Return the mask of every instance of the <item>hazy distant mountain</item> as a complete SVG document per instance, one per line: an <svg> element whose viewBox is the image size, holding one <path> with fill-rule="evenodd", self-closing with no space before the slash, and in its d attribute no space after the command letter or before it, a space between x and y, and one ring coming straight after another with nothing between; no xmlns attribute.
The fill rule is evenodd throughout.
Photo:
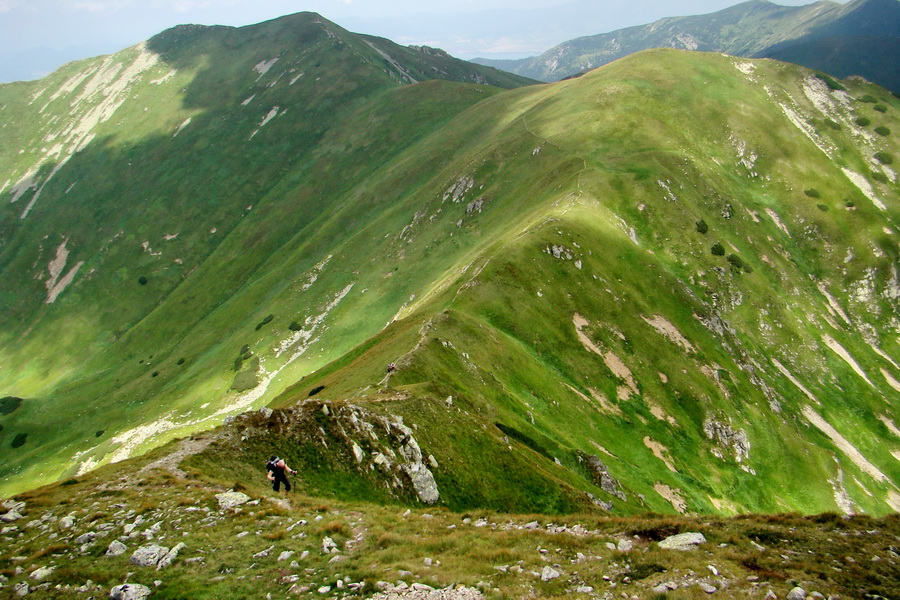
<svg viewBox="0 0 900 600"><path fill-rule="evenodd" d="M840 77L856 74L895 91L900 90L900 32L900 2L896 0L855 0L843 5L826 1L799 7L780 6L763 0L753 0L707 15L663 19L650 24L572 40L559 45L536 57L510 61L474 60L480 64L489 65L544 81L555 81L583 72L644 49L666 47L703 51L716 51L738 56L779 58L821 70Z"/></svg>

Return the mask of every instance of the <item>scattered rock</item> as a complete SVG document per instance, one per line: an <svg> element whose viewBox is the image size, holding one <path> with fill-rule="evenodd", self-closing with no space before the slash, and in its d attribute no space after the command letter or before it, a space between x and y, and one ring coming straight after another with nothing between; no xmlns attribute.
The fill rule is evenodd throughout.
<svg viewBox="0 0 900 600"><path fill-rule="evenodd" d="M322 542L323 553L328 554L335 553L339 552L337 545L331 537L325 537Z"/></svg>
<svg viewBox="0 0 900 600"><path fill-rule="evenodd" d="M186 544L182 543L178 543L176 546L169 550L167 554L160 559L157 565L157 571L172 564L177 557L178 553L186 547Z"/></svg>
<svg viewBox="0 0 900 600"><path fill-rule="evenodd" d="M697 585L707 594L712 594L718 591L716 587L705 582L701 582Z"/></svg>
<svg viewBox="0 0 900 600"><path fill-rule="evenodd" d="M668 537L663 541L658 542L658 546L663 549L686 550L692 550L697 546L707 542L706 538L700 533L684 533Z"/></svg>
<svg viewBox="0 0 900 600"><path fill-rule="evenodd" d="M61 529L69 529L73 527L75 522L75 519L73 515L69 515L60 519L58 524Z"/></svg>
<svg viewBox="0 0 900 600"><path fill-rule="evenodd" d="M83 534L77 537L74 541L77 544L85 544L91 542L100 535L96 532L91 531Z"/></svg>
<svg viewBox="0 0 900 600"><path fill-rule="evenodd" d="M625 539L620 539L617 546L618 551L623 552L628 552L632 551L633 547L633 542L629 540Z"/></svg>
<svg viewBox="0 0 900 600"><path fill-rule="evenodd" d="M20 582L13 587L14 591L17 596L22 597L26 596L30 590L29 585L25 582Z"/></svg>
<svg viewBox="0 0 900 600"><path fill-rule="evenodd" d="M21 519L22 515L18 511L14 510L10 510L6 513L0 515L0 521L7 523L10 523L17 520Z"/></svg>
<svg viewBox="0 0 900 600"><path fill-rule="evenodd" d="M239 492L225 492L216 495L216 498L222 510L227 510L235 508L250 501L251 498L246 494Z"/></svg>
<svg viewBox="0 0 900 600"><path fill-rule="evenodd" d="M269 553L273 550L275 546L273 545L268 548L253 555L253 558L263 558L268 557Z"/></svg>
<svg viewBox="0 0 900 600"><path fill-rule="evenodd" d="M577 593L586 594L591 594L594 592L594 588L590 586L581 586L575 589Z"/></svg>
<svg viewBox="0 0 900 600"><path fill-rule="evenodd" d="M127 551L126 545L121 542L117 540L110 543L108 548L105 554L107 556L119 556Z"/></svg>
<svg viewBox="0 0 900 600"><path fill-rule="evenodd" d="M672 591L678 589L678 584L674 582L668 581L670 582L665 582L658 585L653 588L653 591L657 593L667 593L668 591Z"/></svg>
<svg viewBox="0 0 900 600"><path fill-rule="evenodd" d="M131 555L130 562L138 566L147 567L156 567L160 561L168 554L169 548L154 544L150 544L139 548Z"/></svg>
<svg viewBox="0 0 900 600"><path fill-rule="evenodd" d="M282 561L288 560L290 558L294 555L294 551L282 551L278 557L277 561L281 562Z"/></svg>
<svg viewBox="0 0 900 600"><path fill-rule="evenodd" d="M33 579L40 582L49 577L54 572L54 567L41 567L32 572L30 576Z"/></svg>
<svg viewBox="0 0 900 600"><path fill-rule="evenodd" d="M545 566L542 571L541 576L542 581L549 581L560 577L562 575L557 571L549 566Z"/></svg>
<svg viewBox="0 0 900 600"><path fill-rule="evenodd" d="M786 600L806 600L806 592L803 588L799 587L794 587L788 594L786 597Z"/></svg>
<svg viewBox="0 0 900 600"><path fill-rule="evenodd" d="M151 589L146 586L138 584L123 584L112 588L109 596L110 600L143 600L151 595Z"/></svg>

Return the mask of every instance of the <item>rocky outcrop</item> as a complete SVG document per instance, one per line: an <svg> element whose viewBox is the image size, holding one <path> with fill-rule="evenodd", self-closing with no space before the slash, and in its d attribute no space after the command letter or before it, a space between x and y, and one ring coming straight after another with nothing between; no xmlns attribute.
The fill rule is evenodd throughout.
<svg viewBox="0 0 900 600"><path fill-rule="evenodd" d="M735 459L739 463L749 457L750 445L749 439L745 431L735 429L729 424L709 417L704 421L703 428L704 432L708 439L713 441L721 447L734 453Z"/></svg>
<svg viewBox="0 0 900 600"><path fill-rule="evenodd" d="M414 435L414 428L406 425L401 417L393 415L380 415L355 405L315 400L303 402L293 407L277 410L271 415L262 415L257 412L241 415L232 421L230 435L235 444L244 444L250 438L266 439L268 445L273 431L304 444L314 444L324 449L345 467L355 468L359 474L368 477L375 475L383 479L389 488L399 495L411 494L423 504L435 504L440 498L438 487L432 470L438 467L438 460L423 451ZM226 495L219 493L220 505Z"/></svg>
<svg viewBox="0 0 900 600"><path fill-rule="evenodd" d="M578 455L579 459L585 463L595 483L604 491L618 498L623 502L627 501L627 497L621 489L619 482L610 474L607 466L597 456L579 452Z"/></svg>

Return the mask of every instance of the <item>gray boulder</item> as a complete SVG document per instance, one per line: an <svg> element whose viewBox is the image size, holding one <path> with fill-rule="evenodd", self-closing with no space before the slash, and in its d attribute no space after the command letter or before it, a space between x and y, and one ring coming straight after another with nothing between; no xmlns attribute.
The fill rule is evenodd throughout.
<svg viewBox="0 0 900 600"><path fill-rule="evenodd" d="M151 595L151 589L146 586L138 584L123 584L112 588L109 596L110 600L143 600L147 598Z"/></svg>
<svg viewBox="0 0 900 600"><path fill-rule="evenodd" d="M166 555L161 558L157 564L157 571L172 564L177 557L178 553L186 547L186 544L180 542L174 547L166 553Z"/></svg>
<svg viewBox="0 0 900 600"><path fill-rule="evenodd" d="M123 554L127 551L127 547L121 541L115 540L110 543L107 550L105 554L107 556L117 556Z"/></svg>
<svg viewBox="0 0 900 600"><path fill-rule="evenodd" d="M169 553L169 548L153 544L139 547L132 555L130 560L133 564L144 567L157 566L160 561Z"/></svg>
<svg viewBox="0 0 900 600"><path fill-rule="evenodd" d="M51 576L54 570L54 567L41 567L32 572L30 576L33 579L37 581L42 581L47 578Z"/></svg>
<svg viewBox="0 0 900 600"><path fill-rule="evenodd" d="M0 516L0 521L7 523L10 523L17 520L21 519L22 516L17 510L13 509L5 513Z"/></svg>
<svg viewBox="0 0 900 600"><path fill-rule="evenodd" d="M798 587L794 587L788 594L786 597L787 600L806 600L806 591L802 588Z"/></svg>
<svg viewBox="0 0 900 600"><path fill-rule="evenodd" d="M542 581L549 581L560 577L561 575L558 571L549 566L545 566L542 571L541 577Z"/></svg>
<svg viewBox="0 0 900 600"><path fill-rule="evenodd" d="M684 533L668 537L663 541L658 542L658 546L663 549L686 550L691 550L702 544L707 542L706 538L700 533Z"/></svg>
<svg viewBox="0 0 900 600"><path fill-rule="evenodd" d="M246 494L239 492L226 492L215 495L221 509L228 510L237 507L250 501L251 498Z"/></svg>

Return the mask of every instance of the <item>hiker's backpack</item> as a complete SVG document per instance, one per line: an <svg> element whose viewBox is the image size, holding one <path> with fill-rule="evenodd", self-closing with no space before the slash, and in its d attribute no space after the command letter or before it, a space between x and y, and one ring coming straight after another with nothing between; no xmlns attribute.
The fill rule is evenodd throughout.
<svg viewBox="0 0 900 600"><path fill-rule="evenodd" d="M278 469L277 465L281 460L281 458L277 457L276 456L273 460L269 460L266 464L267 471L271 471L274 472Z"/></svg>

